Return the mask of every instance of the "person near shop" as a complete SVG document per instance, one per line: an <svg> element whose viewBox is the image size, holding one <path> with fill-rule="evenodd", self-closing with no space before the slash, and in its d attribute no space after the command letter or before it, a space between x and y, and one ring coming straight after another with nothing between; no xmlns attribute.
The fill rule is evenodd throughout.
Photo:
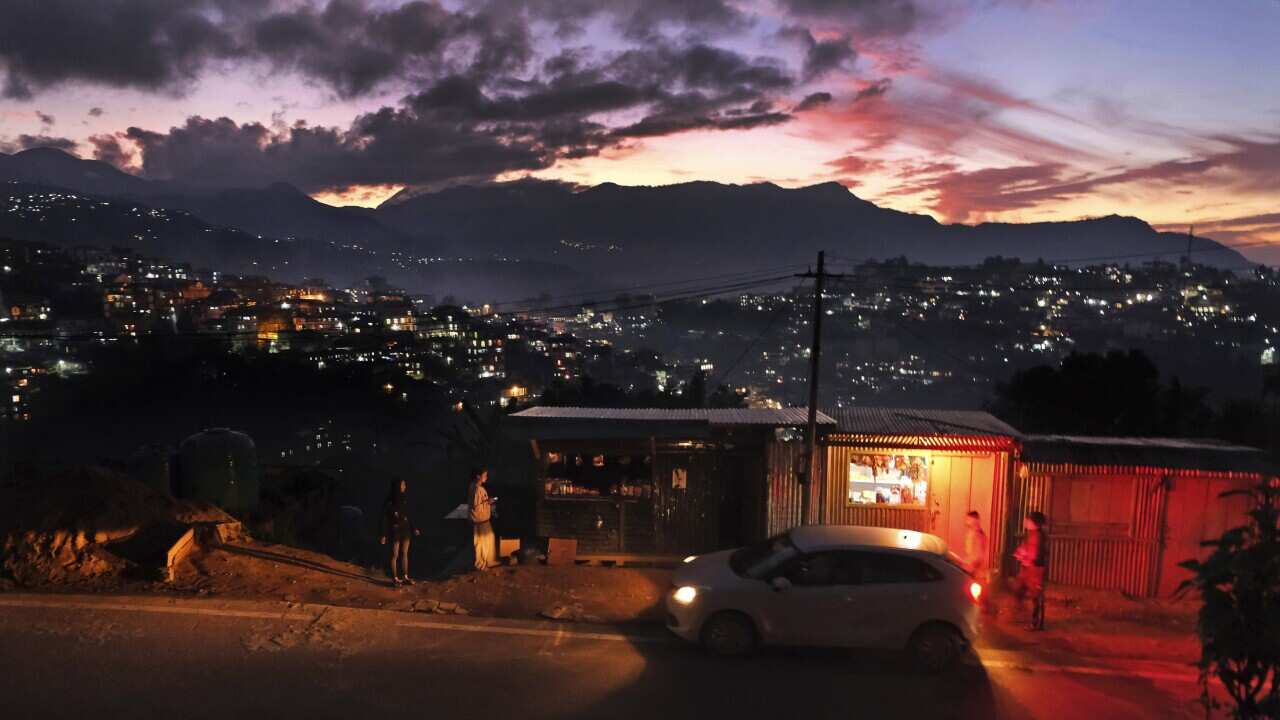
<svg viewBox="0 0 1280 720"><path fill-rule="evenodd" d="M492 527L493 504L497 498L490 498L485 487L488 477L487 468L481 468L474 472L469 494L469 514L473 527L473 542L475 554L474 567L478 570L485 571L495 566L495 538Z"/></svg>
<svg viewBox="0 0 1280 720"><path fill-rule="evenodd" d="M980 514L976 511L969 511L965 518L965 532L962 550L961 563L974 579L986 589L989 585L988 540L986 535L982 528ZM984 610L989 611L990 607L988 601L989 593L984 592L981 596L981 603Z"/></svg>
<svg viewBox="0 0 1280 720"><path fill-rule="evenodd" d="M1013 593L1021 605L1030 599L1032 606L1029 630L1044 631L1045 582L1047 574L1047 543L1044 536L1045 516L1039 511L1029 512L1024 522L1025 537L1013 555L1020 565L1019 573L1013 584Z"/></svg>
<svg viewBox="0 0 1280 720"><path fill-rule="evenodd" d="M382 545L391 544L391 571L392 581L395 586L410 585L415 584L409 574L409 553L411 538L420 535L420 531L414 527L408 513L407 492L407 480L397 479L392 482L388 496L384 504L383 525L380 541Z"/></svg>

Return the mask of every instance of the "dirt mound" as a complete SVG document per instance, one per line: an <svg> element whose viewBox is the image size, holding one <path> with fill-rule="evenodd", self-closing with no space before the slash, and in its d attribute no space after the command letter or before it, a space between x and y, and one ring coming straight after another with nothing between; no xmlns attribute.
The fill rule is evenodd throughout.
<svg viewBox="0 0 1280 720"><path fill-rule="evenodd" d="M23 477L0 491L0 575L7 575L21 585L75 583L118 577L128 569L129 563L111 552L111 544L129 538L142 528L161 523L225 522L234 520L220 509L205 504L180 501L156 491L127 476L97 467L84 467L45 477Z"/></svg>

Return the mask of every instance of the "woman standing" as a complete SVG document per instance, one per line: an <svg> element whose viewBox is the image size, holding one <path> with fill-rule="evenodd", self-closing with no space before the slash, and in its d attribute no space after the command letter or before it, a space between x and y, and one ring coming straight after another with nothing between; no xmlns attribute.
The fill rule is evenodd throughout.
<svg viewBox="0 0 1280 720"><path fill-rule="evenodd" d="M1025 536L1023 541L1015 551L1014 556L1021 566L1018 576L1014 581L1014 593L1020 603L1029 598L1032 603L1030 630L1043 632L1044 628L1045 583L1047 575L1047 542L1044 536L1045 516L1039 510L1028 513L1024 521Z"/></svg>
<svg viewBox="0 0 1280 720"><path fill-rule="evenodd" d="M475 553L474 567L478 570L487 570L495 565L495 539L491 524L492 514L492 505L496 498L490 498L485 487L487 480L487 469L481 468L474 473L469 494L469 512L473 527L473 542Z"/></svg>
<svg viewBox="0 0 1280 720"><path fill-rule="evenodd" d="M407 503L407 481L402 479L394 480L384 505L383 530L380 542L384 545L391 541L391 572L393 583L397 586L415 584L409 575L409 552L411 537L419 535L420 531L414 528L408 514Z"/></svg>

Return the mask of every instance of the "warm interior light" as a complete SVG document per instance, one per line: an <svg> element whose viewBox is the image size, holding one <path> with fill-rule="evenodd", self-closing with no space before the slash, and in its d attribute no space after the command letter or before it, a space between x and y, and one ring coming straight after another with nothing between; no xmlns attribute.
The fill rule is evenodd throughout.
<svg viewBox="0 0 1280 720"><path fill-rule="evenodd" d="M692 555L685 557L683 561L685 563L689 563L695 560L697 556L695 555Z"/></svg>
<svg viewBox="0 0 1280 720"><path fill-rule="evenodd" d="M981 584L977 582L972 582L969 587L969 593L973 602L978 603L983 592L983 588Z"/></svg>
<svg viewBox="0 0 1280 720"><path fill-rule="evenodd" d="M684 586L677 589L674 594L674 599L681 604L689 604L693 602L697 594L696 588L689 586Z"/></svg>

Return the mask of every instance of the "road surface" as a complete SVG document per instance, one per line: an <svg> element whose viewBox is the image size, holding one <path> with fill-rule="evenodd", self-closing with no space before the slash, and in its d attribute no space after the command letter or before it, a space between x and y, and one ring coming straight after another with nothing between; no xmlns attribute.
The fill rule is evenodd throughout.
<svg viewBox="0 0 1280 720"><path fill-rule="evenodd" d="M39 595L0 594L0 718L220 718L270 717L341 718L390 717L516 719L559 718L776 718L783 720L818 718L1090 718L1201 718L1193 672L1182 666L1147 663L1116 666L1097 659L1053 662L1024 653L983 651L955 671L932 678L913 674L901 657L843 651L768 650L743 661L714 659L657 631L540 623L284 604L135 597Z"/></svg>

